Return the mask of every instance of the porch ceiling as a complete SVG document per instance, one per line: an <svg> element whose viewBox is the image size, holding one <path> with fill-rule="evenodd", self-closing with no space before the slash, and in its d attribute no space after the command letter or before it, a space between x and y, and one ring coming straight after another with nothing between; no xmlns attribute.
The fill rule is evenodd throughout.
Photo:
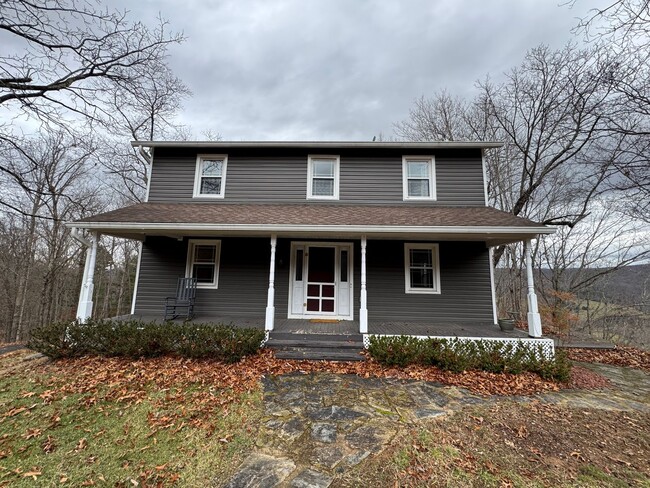
<svg viewBox="0 0 650 488"><path fill-rule="evenodd" d="M268 236L275 233L278 237L313 238L357 238L364 234L370 238L436 240L455 240L484 241L489 245L496 245L529 239L539 234L549 234L554 232L553 228L489 207L458 207L399 205L294 204L286 205L183 203L142 203L72 222L69 226L132 239L142 239L147 235L159 235L180 238L187 235L198 236Z"/></svg>

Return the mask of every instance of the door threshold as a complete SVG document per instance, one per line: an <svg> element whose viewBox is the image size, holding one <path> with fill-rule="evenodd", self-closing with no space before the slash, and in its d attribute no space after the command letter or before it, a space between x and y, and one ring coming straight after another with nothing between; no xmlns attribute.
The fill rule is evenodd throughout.
<svg viewBox="0 0 650 488"><path fill-rule="evenodd" d="M338 323L342 321L339 319L310 319L309 322L312 323Z"/></svg>

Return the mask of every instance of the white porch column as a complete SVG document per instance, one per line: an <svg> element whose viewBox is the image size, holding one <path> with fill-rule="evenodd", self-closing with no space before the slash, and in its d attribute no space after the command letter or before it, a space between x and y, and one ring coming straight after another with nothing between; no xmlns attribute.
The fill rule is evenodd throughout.
<svg viewBox="0 0 650 488"><path fill-rule="evenodd" d="M367 239L365 235L361 237L361 278L360 301L360 310L359 314L360 326L360 333L364 334L368 332L368 321L367 300L366 277L366 255Z"/></svg>
<svg viewBox="0 0 650 488"><path fill-rule="evenodd" d="M77 319L81 322L86 322L92 315L93 306L94 274L99 237L99 233L95 232L92 235L91 245L87 249L85 266L78 306L77 311Z"/></svg>
<svg viewBox="0 0 650 488"><path fill-rule="evenodd" d="M275 259L277 239L277 235L272 235L270 243L271 247L270 265L269 282L265 322L265 330L269 331L274 329L274 317L275 313L274 300L274 288L275 266Z"/></svg>
<svg viewBox="0 0 650 488"><path fill-rule="evenodd" d="M527 277L528 291L527 299L528 305L528 312L527 317L529 333L530 337L542 337L541 319L538 310L537 298L535 293L533 272L532 265L532 248L531 241L529 240L525 242L525 256Z"/></svg>

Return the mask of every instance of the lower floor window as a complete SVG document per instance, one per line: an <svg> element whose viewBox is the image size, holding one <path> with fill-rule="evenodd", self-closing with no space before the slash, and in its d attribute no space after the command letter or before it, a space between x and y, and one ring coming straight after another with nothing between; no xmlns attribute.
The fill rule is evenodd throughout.
<svg viewBox="0 0 650 488"><path fill-rule="evenodd" d="M404 246L405 260L405 293L440 293L439 253L437 244L419 243L406 243Z"/></svg>
<svg viewBox="0 0 650 488"><path fill-rule="evenodd" d="M197 287L202 288L217 288L218 282L218 273L220 249L220 240L198 240L190 240L188 244L188 256L186 272L186 277L192 277L197 279Z"/></svg>

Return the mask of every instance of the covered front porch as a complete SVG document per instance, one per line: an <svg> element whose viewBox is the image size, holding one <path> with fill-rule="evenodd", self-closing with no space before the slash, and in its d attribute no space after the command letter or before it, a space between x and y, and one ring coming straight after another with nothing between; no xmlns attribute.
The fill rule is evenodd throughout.
<svg viewBox="0 0 650 488"><path fill-rule="evenodd" d="M165 296L170 296L179 277L199 277L195 311L195 321L232 323L237 326L262 327L269 332L325 334L400 335L502 339L541 338L542 333L533 280L530 239L549 229L490 208L301 206L210 205L178 204L170 205L140 204L74 223L76 237L89 248L78 311L80 321L92 316L93 269L100 234L142 240L132 315L161 317ZM491 255L492 246L525 240L528 283L528 331L503 332L498 328ZM240 223L243 213L255 223ZM90 233L81 237L81 228Z"/></svg>

